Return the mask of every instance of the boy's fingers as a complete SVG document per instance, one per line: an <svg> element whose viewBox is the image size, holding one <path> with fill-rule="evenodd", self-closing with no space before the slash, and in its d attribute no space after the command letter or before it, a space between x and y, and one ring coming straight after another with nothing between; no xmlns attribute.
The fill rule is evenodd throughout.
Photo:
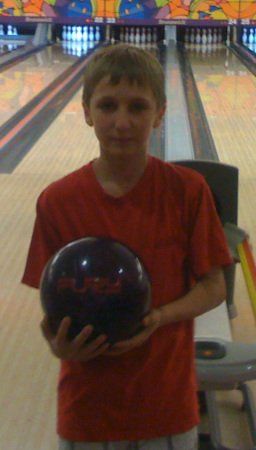
<svg viewBox="0 0 256 450"><path fill-rule="evenodd" d="M93 330L93 326L89 325L85 326L82 330L72 341L68 341L67 336L69 328L71 324L71 317L66 317L62 320L56 336L51 330L49 324L49 320L47 316L44 316L41 322L41 329L44 336L49 343L54 354L57 356L67 360L77 358L85 361L105 352L109 346L109 342L106 342L107 336L102 334L87 344L86 342Z"/></svg>
<svg viewBox="0 0 256 450"><path fill-rule="evenodd" d="M41 330L43 335L48 341L52 339L53 339L54 336L50 329L49 324L48 317L45 315L42 320L40 326L41 326Z"/></svg>
<svg viewBox="0 0 256 450"><path fill-rule="evenodd" d="M60 343L66 341L67 339L67 333L71 323L71 321L70 317L65 317L62 321L58 330L56 337L57 339Z"/></svg>
<svg viewBox="0 0 256 450"><path fill-rule="evenodd" d="M91 334L93 330L93 326L89 325L86 325L79 334L74 338L73 342L74 346L78 345L79 346L85 343L88 338Z"/></svg>
<svg viewBox="0 0 256 450"><path fill-rule="evenodd" d="M91 352L89 348L90 344L86 345L86 349L85 346L83 351L82 349L80 354L81 356L81 360L84 361L94 358L103 354L104 354L109 347L110 344L107 342L103 342L103 343L98 345L94 350L92 347Z"/></svg>
<svg viewBox="0 0 256 450"><path fill-rule="evenodd" d="M62 342L66 340L67 334L71 321L70 317L65 317L62 321L58 330L57 335L54 334L51 329L49 325L49 320L47 316L45 315L42 320L40 325L43 335L48 341L53 341L51 340L56 339L60 342Z"/></svg>
<svg viewBox="0 0 256 450"><path fill-rule="evenodd" d="M106 343L107 336L102 334L93 340L88 343L86 341L88 338L88 332L86 337L86 335L83 336L81 333L81 339L78 335L78 341L80 346L83 345L84 345L84 350L86 350L88 352L92 351L93 352L99 348L102 344ZM83 332L87 331L84 328ZM90 335L92 331L92 329L89 334ZM80 342L79 340L80 338Z"/></svg>

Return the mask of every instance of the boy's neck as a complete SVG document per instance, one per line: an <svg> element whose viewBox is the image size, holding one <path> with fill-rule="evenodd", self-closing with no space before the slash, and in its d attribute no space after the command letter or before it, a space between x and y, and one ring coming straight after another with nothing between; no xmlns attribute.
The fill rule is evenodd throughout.
<svg viewBox="0 0 256 450"><path fill-rule="evenodd" d="M135 157L133 160L125 161L115 160L117 161L110 161L100 156L99 158L94 160L93 164L93 168L98 181L106 193L112 196L117 197L124 195L130 191L138 182L142 176L145 170L148 163L148 156L147 153L144 157L139 160Z"/></svg>

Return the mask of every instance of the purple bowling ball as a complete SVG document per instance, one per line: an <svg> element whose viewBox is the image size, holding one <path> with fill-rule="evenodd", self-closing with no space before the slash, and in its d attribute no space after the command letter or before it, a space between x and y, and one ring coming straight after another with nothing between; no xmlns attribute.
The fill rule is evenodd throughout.
<svg viewBox="0 0 256 450"><path fill-rule="evenodd" d="M106 334L108 342L112 344L132 337L142 329L143 318L149 313L151 306L151 283L145 267L136 254L120 242L106 237L86 237L70 243L58 251L48 262L42 275L40 287L40 295L42 307L49 320L50 327L53 333L56 334L62 319L68 315L72 320L67 336L71 340L88 324L92 325L94 329L87 342L91 341L101 334Z"/></svg>

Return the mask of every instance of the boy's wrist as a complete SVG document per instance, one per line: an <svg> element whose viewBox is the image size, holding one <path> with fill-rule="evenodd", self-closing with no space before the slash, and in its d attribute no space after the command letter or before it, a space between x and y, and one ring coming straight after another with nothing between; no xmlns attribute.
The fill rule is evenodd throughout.
<svg viewBox="0 0 256 450"><path fill-rule="evenodd" d="M159 317L158 325L159 327L165 325L167 323L166 318L166 305L162 305L164 306L159 307L157 311L158 311Z"/></svg>

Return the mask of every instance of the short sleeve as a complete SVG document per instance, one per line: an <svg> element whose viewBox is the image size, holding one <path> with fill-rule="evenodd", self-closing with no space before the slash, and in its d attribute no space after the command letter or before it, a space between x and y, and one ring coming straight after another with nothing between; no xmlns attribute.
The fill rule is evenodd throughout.
<svg viewBox="0 0 256 450"><path fill-rule="evenodd" d="M208 272L212 266L226 266L232 264L233 260L231 256L225 236L224 231L216 210L214 200L209 187L206 182L202 182L199 192L193 206L193 210L191 213L191 217L193 221L190 225L191 232L189 246L189 264L192 269L193 276L198 279Z"/></svg>
<svg viewBox="0 0 256 450"><path fill-rule="evenodd" d="M50 214L45 205L44 194L41 194L38 200L36 211L37 213L26 263L24 274L22 280L23 283L35 288L39 288L42 273L46 264L51 257L61 246L61 240L59 234L50 219Z"/></svg>

